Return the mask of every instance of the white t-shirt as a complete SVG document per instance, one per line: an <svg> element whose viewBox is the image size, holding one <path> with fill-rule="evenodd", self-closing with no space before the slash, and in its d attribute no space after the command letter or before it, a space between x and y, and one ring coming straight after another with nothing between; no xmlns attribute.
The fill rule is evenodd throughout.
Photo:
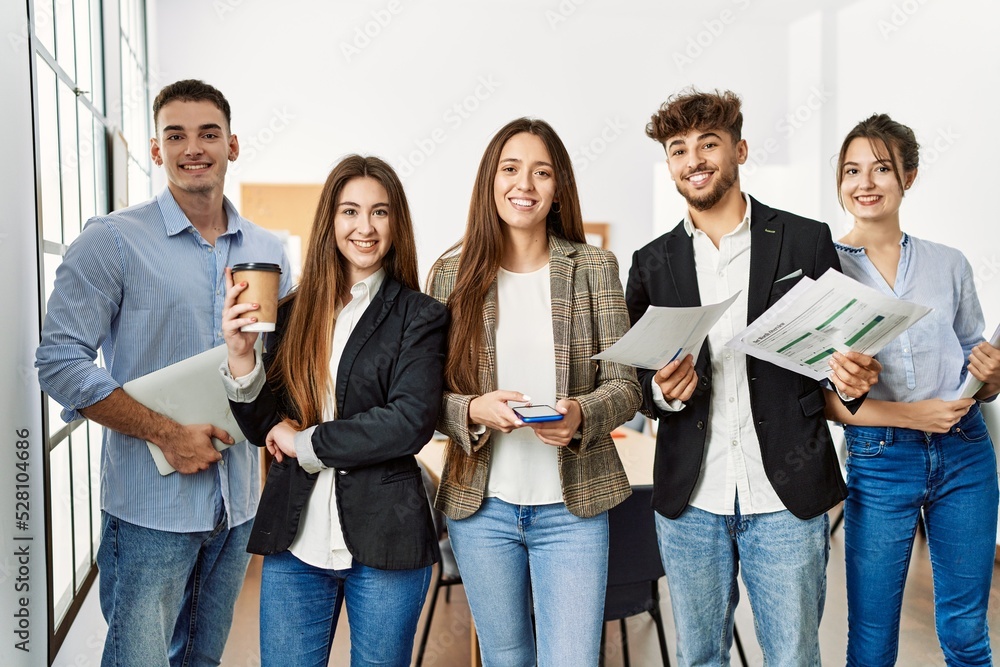
<svg viewBox="0 0 1000 667"><path fill-rule="evenodd" d="M549 265L529 273L514 273L501 268L497 276L498 299L496 345L497 389L517 391L530 396L533 404L556 404L556 376ZM523 505L537 505L561 503L563 498L558 465L558 448L541 442L530 427L524 426L509 433L495 432L491 437L492 451L486 496L497 497L509 503Z"/></svg>

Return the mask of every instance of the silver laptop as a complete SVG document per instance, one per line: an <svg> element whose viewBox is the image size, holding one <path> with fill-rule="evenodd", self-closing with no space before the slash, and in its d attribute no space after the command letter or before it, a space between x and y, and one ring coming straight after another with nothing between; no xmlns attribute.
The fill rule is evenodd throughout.
<svg viewBox="0 0 1000 667"><path fill-rule="evenodd" d="M245 439L231 411L227 395L218 368L227 357L227 349L224 344L123 384L124 391L141 404L184 425L209 423L227 431L238 444ZM152 443L146 442L160 475L170 474L176 471L167 461L160 448ZM231 446L217 439L213 439L215 448L221 451Z"/></svg>

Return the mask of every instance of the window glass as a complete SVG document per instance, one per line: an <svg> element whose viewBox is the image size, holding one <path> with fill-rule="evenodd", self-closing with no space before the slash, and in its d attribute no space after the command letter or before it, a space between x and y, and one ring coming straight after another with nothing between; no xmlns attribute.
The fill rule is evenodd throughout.
<svg viewBox="0 0 1000 667"><path fill-rule="evenodd" d="M76 57L74 33L74 5L73 0L55 0L54 6L56 50L54 54L59 65L71 78L76 79Z"/></svg>
<svg viewBox="0 0 1000 667"><path fill-rule="evenodd" d="M56 97L56 75L43 58L38 56L36 60L37 78L37 104L39 157L41 202L42 232L42 239L62 243L62 229L61 192L59 166L59 121Z"/></svg>
<svg viewBox="0 0 1000 667"><path fill-rule="evenodd" d="M76 86L88 100L92 98L94 74L92 58L93 54L92 45L91 10L89 0L76 0L73 4L74 8L75 44L77 71L76 69Z"/></svg>
<svg viewBox="0 0 1000 667"><path fill-rule="evenodd" d="M94 149L94 168L96 177L95 188L95 214L99 215L109 213L109 193L107 144L105 127L99 119L94 116L92 132L92 145Z"/></svg>
<svg viewBox="0 0 1000 667"><path fill-rule="evenodd" d="M119 128L128 141L129 196L133 203L150 197L149 115L144 0L28 0L36 49L34 56L38 179L42 290L44 301L38 305L44 315L64 249L76 239L89 218L109 212L111 185L107 137ZM102 427L81 419L68 436L61 417L62 407L48 396L43 407L48 423L48 482L50 519L46 527L53 558L50 570L54 626L48 630L50 643L63 632L60 628L73 621L74 600L93 568L101 533L99 492ZM104 57L105 45L120 50L121 58L113 70L107 69ZM109 82L121 81L121 98L110 102L104 98ZM103 34L106 23L119 25L110 35ZM118 84L109 87L118 94ZM97 363L104 365L99 353Z"/></svg>
<svg viewBox="0 0 1000 667"><path fill-rule="evenodd" d="M73 594L73 549L71 516L68 502L70 495L70 467L69 460L70 448L65 441L50 452L49 457L51 519L49 528L52 546L51 572L53 589L54 613L57 624L65 614L72 600Z"/></svg>
<svg viewBox="0 0 1000 667"><path fill-rule="evenodd" d="M33 13L34 21L33 25L34 33L48 53L54 55L55 53L55 40L53 6L53 0L36 0L33 4Z"/></svg>
<svg viewBox="0 0 1000 667"><path fill-rule="evenodd" d="M72 433L71 446L72 509L73 537L76 593L84 581L96 555L91 550L92 539L91 518L91 502L89 447L89 433L87 428L78 428Z"/></svg>
<svg viewBox="0 0 1000 667"><path fill-rule="evenodd" d="M102 427L94 422L87 422L89 441L90 474L92 529L92 548L95 556L100 543L101 527L100 494L100 461L103 433Z"/></svg>
<svg viewBox="0 0 1000 667"><path fill-rule="evenodd" d="M96 185L97 175L95 163L96 159L96 148L94 144L94 115L82 100L78 102L79 136L78 164L80 195L80 207L79 224L72 226L73 236L77 235L85 222L96 214ZM67 226L67 239L70 234L70 226Z"/></svg>
<svg viewBox="0 0 1000 667"><path fill-rule="evenodd" d="M62 225L63 231L62 242L68 245L78 234L80 222L80 193L78 165L79 157L77 109L77 99L73 90L60 80L57 84L58 94L60 175L62 188ZM74 228L77 232L73 233Z"/></svg>

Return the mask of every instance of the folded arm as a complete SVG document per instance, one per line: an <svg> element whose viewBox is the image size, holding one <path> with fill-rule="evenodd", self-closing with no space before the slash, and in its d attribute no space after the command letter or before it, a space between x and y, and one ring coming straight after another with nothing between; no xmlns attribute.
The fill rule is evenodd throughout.
<svg viewBox="0 0 1000 667"><path fill-rule="evenodd" d="M962 399L951 401L931 399L911 403L866 399L853 415L850 410L834 392L825 390L826 416L829 420L848 425L905 428L936 433L947 433L967 412L974 403L975 399Z"/></svg>

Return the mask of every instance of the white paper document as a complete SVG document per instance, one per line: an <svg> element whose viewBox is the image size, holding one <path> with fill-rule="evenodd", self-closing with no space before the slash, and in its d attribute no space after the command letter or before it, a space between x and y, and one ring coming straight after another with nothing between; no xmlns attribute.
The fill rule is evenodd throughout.
<svg viewBox="0 0 1000 667"><path fill-rule="evenodd" d="M832 268L815 281L805 276L785 295L748 327L727 343L728 347L820 381L830 375L829 361L834 352L857 351L871 356L931 311L928 307L887 296L844 275Z"/></svg>
<svg viewBox="0 0 1000 667"><path fill-rule="evenodd" d="M650 306L645 313L617 343L591 358L617 362L645 369L658 370L675 359L682 359L689 354L697 361L700 349L711 328L731 306L738 296L738 292L726 300L713 305L693 307L666 307Z"/></svg>
<svg viewBox="0 0 1000 667"><path fill-rule="evenodd" d="M984 383L975 378L972 374L967 372L966 377L955 398L972 398L982 387ZM1000 324L998 326L989 342L993 347L1000 347Z"/></svg>

